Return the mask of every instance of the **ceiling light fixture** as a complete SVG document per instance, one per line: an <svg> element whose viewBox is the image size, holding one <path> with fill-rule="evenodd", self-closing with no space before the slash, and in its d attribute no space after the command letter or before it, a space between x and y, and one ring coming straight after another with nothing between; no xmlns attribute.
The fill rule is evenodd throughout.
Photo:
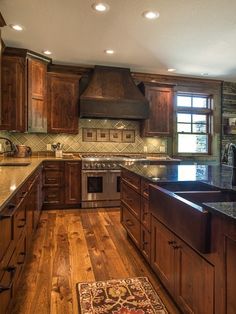
<svg viewBox="0 0 236 314"><path fill-rule="evenodd" d="M102 13L107 12L109 9L109 5L105 3L100 2L98 3L94 3L92 4L92 8L96 11Z"/></svg>
<svg viewBox="0 0 236 314"><path fill-rule="evenodd" d="M206 76L210 75L206 72L201 73L202 76Z"/></svg>
<svg viewBox="0 0 236 314"><path fill-rule="evenodd" d="M22 31L23 29L23 27L21 25L17 24L11 24L10 27L15 30L18 31Z"/></svg>
<svg viewBox="0 0 236 314"><path fill-rule="evenodd" d="M156 19L160 16L159 12L155 11L146 11L142 13L142 16L150 20L152 20Z"/></svg>
<svg viewBox="0 0 236 314"><path fill-rule="evenodd" d="M107 54L111 55L114 54L114 50L110 49L106 49L104 52Z"/></svg>
<svg viewBox="0 0 236 314"><path fill-rule="evenodd" d="M46 55L51 55L53 53L51 51L47 50L43 50L43 53Z"/></svg>
<svg viewBox="0 0 236 314"><path fill-rule="evenodd" d="M177 70L174 68L168 68L168 72L173 72Z"/></svg>

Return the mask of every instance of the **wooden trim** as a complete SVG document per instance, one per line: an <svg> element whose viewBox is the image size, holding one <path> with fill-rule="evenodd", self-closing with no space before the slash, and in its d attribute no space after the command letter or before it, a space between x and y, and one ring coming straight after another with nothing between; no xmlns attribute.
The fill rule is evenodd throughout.
<svg viewBox="0 0 236 314"><path fill-rule="evenodd" d="M45 62L50 63L52 62L52 59L47 57L43 55L27 49L19 48L10 47L6 47L4 51L4 55L14 56L18 56L26 58L29 57L33 57L41 60Z"/></svg>
<svg viewBox="0 0 236 314"><path fill-rule="evenodd" d="M78 75L88 76L92 71L94 67L95 66L85 66L69 65L55 64L53 63L49 65L48 72L63 73L69 74Z"/></svg>

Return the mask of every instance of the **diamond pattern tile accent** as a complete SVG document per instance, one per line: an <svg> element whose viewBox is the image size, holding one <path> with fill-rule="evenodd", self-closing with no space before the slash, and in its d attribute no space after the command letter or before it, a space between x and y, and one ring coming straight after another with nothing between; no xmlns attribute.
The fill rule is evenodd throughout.
<svg viewBox="0 0 236 314"><path fill-rule="evenodd" d="M164 146L167 152L167 138L140 138L140 126L139 121L95 119L79 119L79 134L75 135L63 134L37 134L17 133L2 131L0 133L0 137L6 137L13 141L16 144L23 144L31 147L34 152L46 150L46 145L59 142L63 144L63 150L69 152L95 152L132 153L144 153L144 146L147 146L147 153L160 153L160 146ZM135 130L135 142L133 143L100 142L82 142L82 128L104 128L117 129L121 128L124 129L131 129Z"/></svg>

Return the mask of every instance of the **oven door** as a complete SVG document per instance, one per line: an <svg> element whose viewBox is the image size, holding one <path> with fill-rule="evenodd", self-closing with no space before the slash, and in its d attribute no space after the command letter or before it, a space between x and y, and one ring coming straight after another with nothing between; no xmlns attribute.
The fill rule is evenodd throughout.
<svg viewBox="0 0 236 314"><path fill-rule="evenodd" d="M82 170L82 201L88 201L105 200L107 196L108 175L108 171L104 170L97 170L99 171L93 170Z"/></svg>

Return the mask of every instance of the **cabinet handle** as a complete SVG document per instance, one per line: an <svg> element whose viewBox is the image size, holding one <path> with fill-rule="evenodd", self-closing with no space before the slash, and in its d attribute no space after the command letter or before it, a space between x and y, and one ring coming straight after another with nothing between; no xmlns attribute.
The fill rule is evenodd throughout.
<svg viewBox="0 0 236 314"><path fill-rule="evenodd" d="M26 256L26 253L24 252L20 252L19 255L24 256Z"/></svg>
<svg viewBox="0 0 236 314"><path fill-rule="evenodd" d="M49 194L48 197L56 197L58 195L54 194Z"/></svg>
<svg viewBox="0 0 236 314"><path fill-rule="evenodd" d="M10 284L10 285L6 287L7 286L4 286L0 285L0 293L4 292L5 291L10 290L12 286L12 284Z"/></svg>
<svg viewBox="0 0 236 314"><path fill-rule="evenodd" d="M133 226L133 224L131 220L127 219L126 222L127 226L131 226L129 227Z"/></svg>
<svg viewBox="0 0 236 314"><path fill-rule="evenodd" d="M20 198L24 198L27 193L27 191L23 192L22 191Z"/></svg>
<svg viewBox="0 0 236 314"><path fill-rule="evenodd" d="M25 224L21 225L18 225L17 228L20 228L18 229L23 228L24 228Z"/></svg>
<svg viewBox="0 0 236 314"><path fill-rule="evenodd" d="M7 208L10 210L14 209L16 206L15 204L11 203L9 204L8 204Z"/></svg>
<svg viewBox="0 0 236 314"><path fill-rule="evenodd" d="M181 246L177 245L173 245L173 248L176 250L181 248Z"/></svg>
<svg viewBox="0 0 236 314"><path fill-rule="evenodd" d="M171 245L176 244L176 241L171 240L173 241L168 241L168 244Z"/></svg>
<svg viewBox="0 0 236 314"><path fill-rule="evenodd" d="M143 241L143 245L147 245L148 243L148 241Z"/></svg>
<svg viewBox="0 0 236 314"><path fill-rule="evenodd" d="M10 272L14 272L16 269L16 267L12 265L7 267L6 266L5 271Z"/></svg>
<svg viewBox="0 0 236 314"><path fill-rule="evenodd" d="M56 178L48 178L47 181L52 182L56 181Z"/></svg>

